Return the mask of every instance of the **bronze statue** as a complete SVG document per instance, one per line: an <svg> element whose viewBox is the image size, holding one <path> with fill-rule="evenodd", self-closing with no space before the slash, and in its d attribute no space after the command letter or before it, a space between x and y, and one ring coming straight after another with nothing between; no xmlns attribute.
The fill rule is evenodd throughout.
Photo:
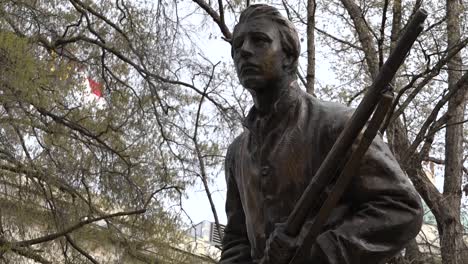
<svg viewBox="0 0 468 264"><path fill-rule="evenodd" d="M300 89L296 81L296 73L300 47L297 33L293 25L274 8L267 5L252 5L242 12L239 22L234 29L232 43L232 55L240 82L251 94L255 103L244 122L245 131L230 145L226 158L226 174L227 190L226 211L228 220L223 241L223 248L220 264L232 264L237 263L250 264L257 263L265 256L266 262L272 264L288 263L302 237L290 237L282 231L282 226L299 198L331 148L353 110L338 104L320 101ZM376 137L363 159L359 170L331 215L321 234L299 262L306 264L375 264L382 263L400 251L410 239L414 238L420 229L422 221L422 211L419 196L382 139ZM315 212L310 212L311 221ZM324 197L316 197L320 201ZM303 228L307 229L307 222Z"/></svg>

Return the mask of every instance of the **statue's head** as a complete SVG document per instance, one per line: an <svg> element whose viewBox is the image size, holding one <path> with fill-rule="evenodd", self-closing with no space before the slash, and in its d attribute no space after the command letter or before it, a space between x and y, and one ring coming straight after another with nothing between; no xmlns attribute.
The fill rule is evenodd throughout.
<svg viewBox="0 0 468 264"><path fill-rule="evenodd" d="M234 28L233 32L231 54L235 64L237 73L241 84L245 87L253 89L262 89L273 82L277 82L283 78L295 77L300 51L300 45L298 35L294 25L275 8L264 4L256 4L248 7L243 11L240 17L239 22Z"/></svg>

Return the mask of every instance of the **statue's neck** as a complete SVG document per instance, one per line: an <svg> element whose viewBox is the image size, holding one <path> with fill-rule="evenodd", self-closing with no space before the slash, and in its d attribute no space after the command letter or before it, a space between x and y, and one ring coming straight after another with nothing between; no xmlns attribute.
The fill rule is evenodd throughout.
<svg viewBox="0 0 468 264"><path fill-rule="evenodd" d="M273 110L274 104L278 101L281 96L290 91L290 84L295 80L292 78L288 78L274 84L270 84L262 89L250 90L255 107L260 115L271 113Z"/></svg>

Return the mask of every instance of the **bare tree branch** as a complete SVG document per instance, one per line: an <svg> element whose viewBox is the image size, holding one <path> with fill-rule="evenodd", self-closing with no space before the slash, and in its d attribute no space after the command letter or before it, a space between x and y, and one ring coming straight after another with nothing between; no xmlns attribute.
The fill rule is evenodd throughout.
<svg viewBox="0 0 468 264"><path fill-rule="evenodd" d="M381 23L380 31L380 35L378 39L377 40L377 45L379 57L379 68L381 68L384 62L384 50L383 46L385 38L385 29L387 18L387 13L389 2L389 0L385 0L384 3L384 7L383 7Z"/></svg>
<svg viewBox="0 0 468 264"><path fill-rule="evenodd" d="M389 112L392 113L387 119L383 127L384 131L388 125L393 122L401 115L411 102L416 96L434 77L438 75L441 69L446 65L449 60L468 44L468 38L466 38L448 52L446 56L438 61L434 67L414 76L406 86L400 89ZM395 112L394 111L398 105L399 100L404 94L408 90L414 86L418 79L424 76L423 81L422 79Z"/></svg>
<svg viewBox="0 0 468 264"><path fill-rule="evenodd" d="M459 79L457 83L452 90L451 90L438 102L422 126L413 142L406 152L407 153L406 157L412 156L415 152L419 145L422 141L426 132L430 125L434 121L438 114L440 110L454 95L458 93L459 90L466 89L465 94L468 90L468 72L463 75L463 77ZM458 100L457 104L466 103L462 100Z"/></svg>
<svg viewBox="0 0 468 264"><path fill-rule="evenodd" d="M348 46L359 51L363 51L363 48L352 43L346 40L341 39L319 28L315 27L315 30L320 33L340 43Z"/></svg>
<svg viewBox="0 0 468 264"><path fill-rule="evenodd" d="M425 161L429 161L440 165L445 165L445 160L436 158L434 157L427 157L423 160ZM464 173L468 175L468 169L467 167L463 167L463 169Z"/></svg>
<svg viewBox="0 0 468 264"><path fill-rule="evenodd" d="M52 262L46 259L40 255L33 252L35 251L29 248L13 248L12 251L22 256L33 260L40 263L45 264L52 264ZM0 244L2 243L0 240Z"/></svg>
<svg viewBox="0 0 468 264"><path fill-rule="evenodd" d="M308 94L314 95L315 71L315 22L316 4L316 0L308 0L307 3L307 72L306 77L307 83L306 90Z"/></svg>
<svg viewBox="0 0 468 264"><path fill-rule="evenodd" d="M204 10L205 10L207 14L211 17L218 26L220 29L224 37L224 40L230 43L231 43L232 35L230 31L224 21L224 18L221 18L221 16L203 0L192 0L196 3Z"/></svg>
<svg viewBox="0 0 468 264"><path fill-rule="evenodd" d="M84 256L90 261L94 264L99 264L93 257L84 250L77 245L71 237L70 234L67 234L65 235L66 239L71 246Z"/></svg>
<svg viewBox="0 0 468 264"><path fill-rule="evenodd" d="M140 209L135 211L121 212L115 213L93 218L89 218L85 220L79 222L74 225L56 233L48 235L33 239L15 242L0 241L0 246L4 247L21 248L53 240L66 235L86 225L102 220L116 217L133 215L138 214L146 213L146 209Z"/></svg>

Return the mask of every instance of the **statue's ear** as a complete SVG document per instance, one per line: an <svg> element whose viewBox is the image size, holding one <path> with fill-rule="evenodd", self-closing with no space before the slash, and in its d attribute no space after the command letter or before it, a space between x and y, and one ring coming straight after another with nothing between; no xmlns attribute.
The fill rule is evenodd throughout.
<svg viewBox="0 0 468 264"><path fill-rule="evenodd" d="M286 54L285 55L283 59L283 69L287 69L291 68L293 63L294 63L294 57L290 55Z"/></svg>

